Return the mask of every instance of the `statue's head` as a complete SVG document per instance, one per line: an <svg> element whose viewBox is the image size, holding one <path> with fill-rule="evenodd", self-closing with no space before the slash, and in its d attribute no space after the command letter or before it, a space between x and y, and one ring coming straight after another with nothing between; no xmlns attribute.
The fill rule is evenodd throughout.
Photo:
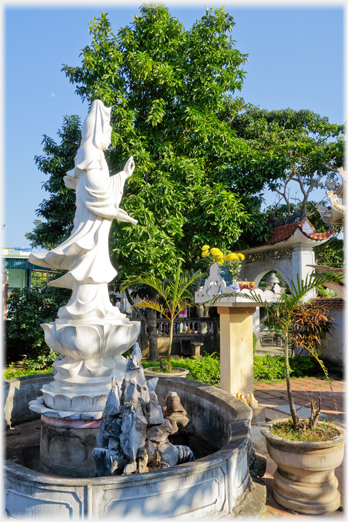
<svg viewBox="0 0 348 522"><path fill-rule="evenodd" d="M77 152L75 159L75 168L69 171L69 175L79 177L81 171L93 169L102 169L103 165L104 155L103 151L107 149L111 142L111 135L112 129L110 123L110 118L111 108L107 108L101 100L93 100L90 111L82 127L82 137L81 144Z"/></svg>
<svg viewBox="0 0 348 522"><path fill-rule="evenodd" d="M82 127L82 143L88 142L98 149L101 150L106 150L111 143L111 135L112 129L110 123L110 118L111 108L106 108L101 100L94 100L91 105L91 109Z"/></svg>

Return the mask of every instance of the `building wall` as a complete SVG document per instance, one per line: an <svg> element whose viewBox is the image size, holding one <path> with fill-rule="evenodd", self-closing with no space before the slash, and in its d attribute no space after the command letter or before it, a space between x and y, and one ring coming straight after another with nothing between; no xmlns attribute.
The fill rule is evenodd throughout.
<svg viewBox="0 0 348 522"><path fill-rule="evenodd" d="M325 348L321 352L321 358L325 361L331 366L336 367L343 370L344 366L345 347L344 338L344 310L330 310L330 315L334 316L335 325L335 329L332 331L330 336L327 340Z"/></svg>
<svg viewBox="0 0 348 522"><path fill-rule="evenodd" d="M26 270L24 269L10 269L9 268L8 273L9 279L8 277L9 290L16 288L20 288L21 289L25 287L26 285Z"/></svg>

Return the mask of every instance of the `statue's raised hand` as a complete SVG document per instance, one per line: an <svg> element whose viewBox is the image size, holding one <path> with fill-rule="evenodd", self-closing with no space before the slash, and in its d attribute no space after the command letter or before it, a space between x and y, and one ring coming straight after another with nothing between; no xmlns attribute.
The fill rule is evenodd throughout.
<svg viewBox="0 0 348 522"><path fill-rule="evenodd" d="M135 163L132 155L128 160L124 168L125 173L126 171L127 177L130 177L132 174L135 168Z"/></svg>

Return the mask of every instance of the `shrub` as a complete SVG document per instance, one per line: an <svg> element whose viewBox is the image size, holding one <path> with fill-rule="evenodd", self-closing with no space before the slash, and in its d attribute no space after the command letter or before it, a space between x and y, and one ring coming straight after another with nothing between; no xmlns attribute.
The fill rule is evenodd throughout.
<svg viewBox="0 0 348 522"><path fill-rule="evenodd" d="M256 350L257 338L255 333L253 333L253 355L255 358Z"/></svg>
<svg viewBox="0 0 348 522"><path fill-rule="evenodd" d="M17 368L13 368L13 363L9 365L9 367L3 373L3 379L5 380L14 378L18 378L30 375L32 375L50 373L52 372L52 367L48 367L44 369L39 369Z"/></svg>
<svg viewBox="0 0 348 522"><path fill-rule="evenodd" d="M220 387L220 358L215 353L211 354L205 353L202 358L188 359L190 358L171 359L171 366L176 367L184 368L189 370L188 378L189 378L215 386ZM284 357L278 356L254 356L254 381L263 380L285 379L285 366ZM52 364L55 358L58 354L51 352L50 356L41 356L34 360L29 359L23 362L23 368L18 369L14 369L12 363L3 373L3 378L7 379L29 375L52 372ZM291 377L298 377L323 376L319 364L312 358L302 357L298 358L290 357ZM142 365L145 369L152 366L159 367L159 362L149 362L143 360Z"/></svg>
<svg viewBox="0 0 348 522"><path fill-rule="evenodd" d="M178 367L188 369L190 372L187 377L192 379L212 385L219 386L220 384L220 359L216 353L208 354L205 352L203 357L191 359L182 357L179 359L171 359L171 364L173 368ZM147 368L153 366L159 366L159 363L142 361L143 368Z"/></svg>
<svg viewBox="0 0 348 522"><path fill-rule="evenodd" d="M254 356L254 381L263 380L285 379L285 357L281 356L274 356L269 355L265 356ZM298 358L289 356L290 372L291 377L306 377L322 375L322 371L318 362L313 358L304 357Z"/></svg>
<svg viewBox="0 0 348 522"><path fill-rule="evenodd" d="M7 349L9 354L12 348L16 351L17 345L21 345L21 353L25 353L32 358L36 358L41 355L48 355L51 351L45 342L43 330L39 324L55 320L59 308L66 304L71 294L71 290L47 287L33 287L20 290L14 290L13 294L8 300L8 315L9 323L7 331Z"/></svg>
<svg viewBox="0 0 348 522"><path fill-rule="evenodd" d="M3 371L3 379L17 378L29 375L44 373L51 373L53 370L53 363L59 354L49 349L49 353L40 355L35 359L25 359L22 364L22 367L18 368L14 368L14 363L10 363L7 370Z"/></svg>

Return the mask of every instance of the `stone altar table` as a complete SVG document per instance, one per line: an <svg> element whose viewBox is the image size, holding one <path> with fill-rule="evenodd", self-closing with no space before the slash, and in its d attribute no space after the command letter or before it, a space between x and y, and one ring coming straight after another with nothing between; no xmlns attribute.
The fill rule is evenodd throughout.
<svg viewBox="0 0 348 522"><path fill-rule="evenodd" d="M275 284L274 291L248 290L243 290L238 297L224 297L217 304L217 310L220 316L220 352L221 374L221 389L233 394L240 393L244 394L253 393L253 315L258 305L243 295L253 292L261 297L265 301L276 302L280 292L280 286ZM195 292L195 303L200 304L205 303L222 293L232 292L220 274L218 264L213 264L210 268L210 274L202 288Z"/></svg>

